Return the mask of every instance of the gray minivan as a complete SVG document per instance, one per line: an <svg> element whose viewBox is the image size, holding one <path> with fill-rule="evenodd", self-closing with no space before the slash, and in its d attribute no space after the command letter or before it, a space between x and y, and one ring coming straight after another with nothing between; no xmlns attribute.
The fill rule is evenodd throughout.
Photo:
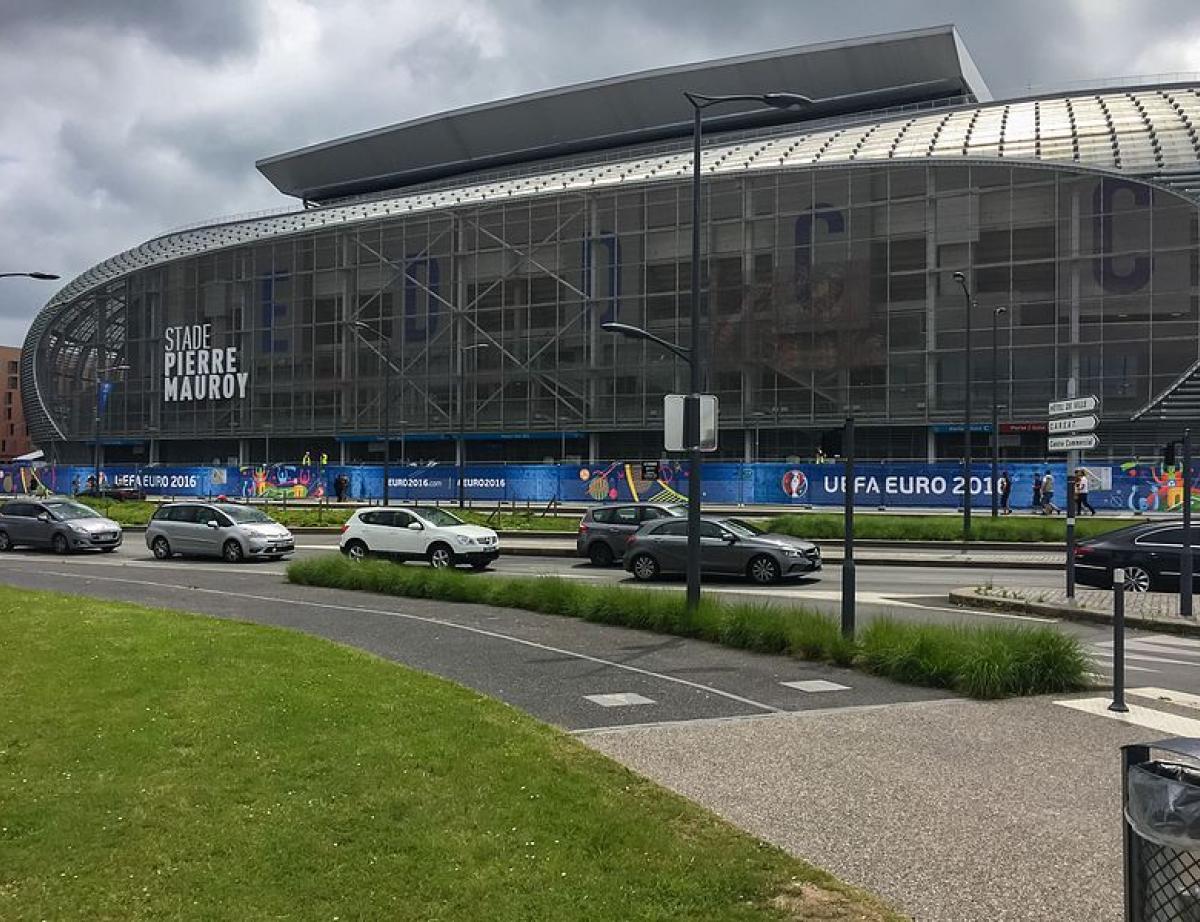
<svg viewBox="0 0 1200 922"><path fill-rule="evenodd" d="M232 503L181 502L161 505L149 522L145 536L146 545L157 559L164 560L174 555L218 556L230 562L238 562L247 558L267 558L277 560L294 551L294 539L290 531L256 508Z"/></svg>
<svg viewBox="0 0 1200 922"><path fill-rule="evenodd" d="M589 558L594 566L609 566L621 560L625 550L626 539L646 523L659 519L686 515L686 509L683 505L638 502L594 507L587 511L579 524L577 538L577 556Z"/></svg>
<svg viewBox="0 0 1200 922"><path fill-rule="evenodd" d="M122 530L116 522L101 515L89 507L66 498L53 497L42 500L13 500L0 507L0 551L7 551L18 546L52 548L56 553L65 554L73 550L95 549L110 552L122 543Z"/></svg>

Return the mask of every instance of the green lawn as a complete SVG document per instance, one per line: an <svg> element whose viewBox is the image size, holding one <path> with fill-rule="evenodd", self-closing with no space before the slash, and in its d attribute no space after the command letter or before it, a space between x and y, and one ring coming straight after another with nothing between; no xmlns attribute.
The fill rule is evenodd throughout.
<svg viewBox="0 0 1200 922"><path fill-rule="evenodd" d="M458 686L298 633L77 597L0 588L0 848L0 919L222 919L605 920L894 919L873 901L748 836L529 717Z"/></svg>

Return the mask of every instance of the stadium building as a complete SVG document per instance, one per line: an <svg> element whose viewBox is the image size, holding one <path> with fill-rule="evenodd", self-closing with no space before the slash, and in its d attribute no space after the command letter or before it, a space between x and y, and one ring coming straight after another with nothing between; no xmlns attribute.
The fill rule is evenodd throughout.
<svg viewBox="0 0 1200 922"><path fill-rule="evenodd" d="M98 439L108 463L241 463L318 451L340 465L379 460L385 434L398 458L450 461L464 448L474 462L660 457L663 445L663 395L686 389L687 368L656 345L604 333L599 324L618 319L687 345L690 306L692 111L683 91L714 94L802 93L815 104L788 112L744 102L705 111L703 158L703 295L707 388L721 399L721 458L752 460L836 454L847 410L859 420L859 454L871 459L951 459L962 455L967 307L953 273L964 272L971 292L976 451L985 454L995 370L1005 459L1045 457L1046 402L1068 395L1069 381L1102 398L1100 459L1153 453L1200 404L1197 214L1200 203L1200 81L1114 85L995 101L953 27L942 27L651 71L452 111L266 158L257 167L296 207L175 230L103 261L63 287L34 319L22 353L21 386L30 433L51 460L87 461ZM992 364L992 320L997 320L997 364Z"/></svg>

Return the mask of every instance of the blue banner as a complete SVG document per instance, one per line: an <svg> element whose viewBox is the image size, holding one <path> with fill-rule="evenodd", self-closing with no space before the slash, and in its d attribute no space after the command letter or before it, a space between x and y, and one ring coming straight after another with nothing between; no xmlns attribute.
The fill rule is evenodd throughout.
<svg viewBox="0 0 1200 922"><path fill-rule="evenodd" d="M137 489L153 497L219 497L279 501L336 498L340 484L347 501L377 501L383 496L383 473L380 465L330 466L318 463L195 467L104 465L100 479L105 487ZM594 464L479 464L466 467L462 492L468 500L568 504L640 501L685 502L690 486L687 462L606 462ZM841 463L802 464L710 462L703 467L703 500L709 503L833 508L842 504L847 486ZM966 490L961 465L955 463L863 462L857 464L853 488L857 504L866 508L959 508ZM1132 461L1121 464L1089 464L1089 500L1095 508L1131 512L1169 512L1182 508L1183 497L1178 468ZM0 491L5 493L78 492L92 487L93 470L90 466L0 465ZM454 465L395 466L389 469L389 496L395 502L450 501L458 497L458 470ZM1049 469L1055 480L1054 504L1065 506L1066 472L1064 464L1011 463L1004 466L1013 484L1009 503L1013 509L1030 509L1034 501L1033 484ZM990 507L993 486L988 463L973 466L969 487L975 506ZM1200 492L1193 489L1193 504Z"/></svg>

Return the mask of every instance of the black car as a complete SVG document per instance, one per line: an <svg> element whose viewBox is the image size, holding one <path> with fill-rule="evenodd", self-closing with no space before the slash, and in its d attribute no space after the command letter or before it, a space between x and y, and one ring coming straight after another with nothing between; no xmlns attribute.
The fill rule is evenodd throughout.
<svg viewBox="0 0 1200 922"><path fill-rule="evenodd" d="M1114 568L1124 568L1126 590L1136 592L1178 589L1183 541L1183 529L1181 521L1161 521L1131 526L1079 543L1075 552L1076 581L1081 585L1111 589ZM1200 529L1193 525L1194 572L1200 572L1200 548L1196 547Z"/></svg>

